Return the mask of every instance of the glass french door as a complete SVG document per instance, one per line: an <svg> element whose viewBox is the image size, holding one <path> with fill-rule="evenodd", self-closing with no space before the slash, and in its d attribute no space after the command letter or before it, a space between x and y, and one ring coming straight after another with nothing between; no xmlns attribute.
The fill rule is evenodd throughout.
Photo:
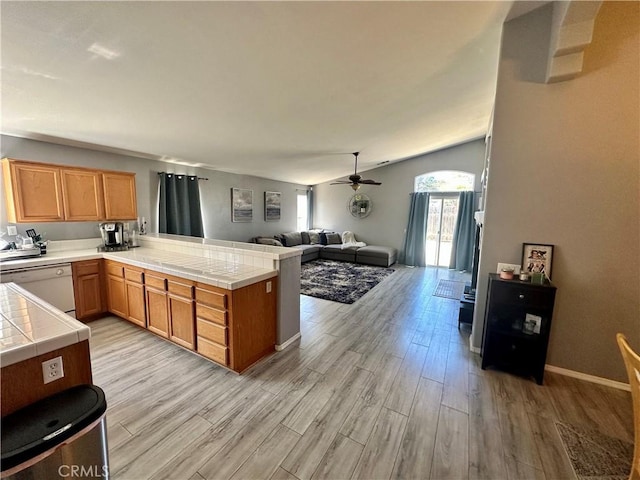
<svg viewBox="0 0 640 480"><path fill-rule="evenodd" d="M451 257L452 243L458 211L458 196L455 194L450 195L446 194L431 194L429 200L429 206L427 222L426 243L426 261L427 265L448 267Z"/></svg>

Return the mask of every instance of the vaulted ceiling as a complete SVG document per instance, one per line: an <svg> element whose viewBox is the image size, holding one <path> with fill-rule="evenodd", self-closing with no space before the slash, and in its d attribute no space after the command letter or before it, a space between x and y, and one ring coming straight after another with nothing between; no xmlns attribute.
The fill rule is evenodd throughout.
<svg viewBox="0 0 640 480"><path fill-rule="evenodd" d="M354 162L350 152L360 151L359 166L365 170L480 137L486 133L494 97L501 26L513 2L98 2L1 2L2 133L135 152L140 156L304 184L314 184L351 174Z"/></svg>

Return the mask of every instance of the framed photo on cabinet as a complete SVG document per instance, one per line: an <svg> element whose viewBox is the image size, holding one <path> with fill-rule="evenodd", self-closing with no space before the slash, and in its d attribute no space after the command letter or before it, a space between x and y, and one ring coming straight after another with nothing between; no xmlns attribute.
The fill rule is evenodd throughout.
<svg viewBox="0 0 640 480"><path fill-rule="evenodd" d="M522 270L531 273L544 273L547 278L551 279L554 245L538 244L523 243L522 266Z"/></svg>

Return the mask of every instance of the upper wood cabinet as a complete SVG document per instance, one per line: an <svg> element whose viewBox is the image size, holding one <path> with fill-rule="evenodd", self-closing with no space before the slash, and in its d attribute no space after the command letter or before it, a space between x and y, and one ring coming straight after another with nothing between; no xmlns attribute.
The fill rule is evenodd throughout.
<svg viewBox="0 0 640 480"><path fill-rule="evenodd" d="M96 221L104 219L104 204L103 199L101 173L96 171L81 170L75 169L61 169L61 175L62 179L65 220L70 221Z"/></svg>
<svg viewBox="0 0 640 480"><path fill-rule="evenodd" d="M63 196L60 171L59 167L39 164L20 163L4 159L2 163L7 211L7 220L12 223L25 222L47 222L64 220Z"/></svg>
<svg viewBox="0 0 640 480"><path fill-rule="evenodd" d="M134 173L94 170L85 168L30 162L4 158L2 162L6 200L8 221L14 223L69 221L132 220L137 218L137 207L135 177Z"/></svg>
<svg viewBox="0 0 640 480"><path fill-rule="evenodd" d="M137 218L137 204L136 195L135 174L122 172L102 172L104 194L105 216L107 220L133 220Z"/></svg>

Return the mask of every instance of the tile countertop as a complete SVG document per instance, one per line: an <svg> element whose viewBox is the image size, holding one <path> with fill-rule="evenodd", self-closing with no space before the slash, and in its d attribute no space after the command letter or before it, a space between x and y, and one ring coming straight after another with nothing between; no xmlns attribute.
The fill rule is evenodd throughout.
<svg viewBox="0 0 640 480"><path fill-rule="evenodd" d="M0 363L2 367L16 363L89 339L90 335L90 328L20 287L12 283L0 284Z"/></svg>
<svg viewBox="0 0 640 480"><path fill-rule="evenodd" d="M195 256L148 248L137 248L126 251L103 253L104 258L196 281L229 290L233 290L277 276L278 270L242 264L235 262Z"/></svg>
<svg viewBox="0 0 640 480"><path fill-rule="evenodd" d="M20 260L6 261L0 263L0 272L21 268L42 266L100 258L104 258L192 280L230 290L236 289L277 276L277 270L236 263L236 262L213 259L150 248L141 247L119 252L99 252L95 249L74 250L53 252L38 257Z"/></svg>

